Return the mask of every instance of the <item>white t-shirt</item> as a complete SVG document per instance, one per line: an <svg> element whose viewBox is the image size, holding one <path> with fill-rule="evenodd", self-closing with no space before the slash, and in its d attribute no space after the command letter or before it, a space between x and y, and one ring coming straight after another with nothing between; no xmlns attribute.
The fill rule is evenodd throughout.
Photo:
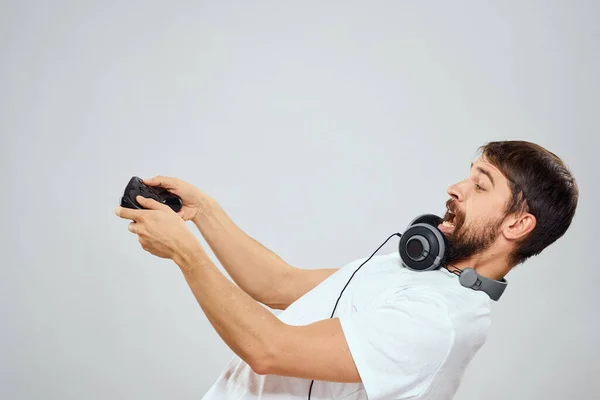
<svg viewBox="0 0 600 400"><path fill-rule="evenodd" d="M444 269L424 272L416 272L403 267L399 254L395 252L387 255L375 256L359 269L346 288L333 315L338 317L351 353L361 378L362 383L347 383L314 381L310 400L338 399L351 400L386 400L390 399L434 400L451 399L457 390L467 365L486 340L490 324L491 300L485 293L460 286L457 276ZM257 375L240 357L234 356L202 400L307 400L311 380L273 375ZM277 316L288 325L305 325L330 317L340 293L354 272L367 258L349 263L293 303Z"/></svg>

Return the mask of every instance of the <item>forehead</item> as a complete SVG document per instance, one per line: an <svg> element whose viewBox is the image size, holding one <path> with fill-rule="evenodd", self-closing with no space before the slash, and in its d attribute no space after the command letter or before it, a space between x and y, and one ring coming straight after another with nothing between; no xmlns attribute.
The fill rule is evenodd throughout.
<svg viewBox="0 0 600 400"><path fill-rule="evenodd" d="M503 175L500 170L484 158L482 156L473 161L471 164L472 168L478 167L483 169L493 174L494 176L503 177Z"/></svg>

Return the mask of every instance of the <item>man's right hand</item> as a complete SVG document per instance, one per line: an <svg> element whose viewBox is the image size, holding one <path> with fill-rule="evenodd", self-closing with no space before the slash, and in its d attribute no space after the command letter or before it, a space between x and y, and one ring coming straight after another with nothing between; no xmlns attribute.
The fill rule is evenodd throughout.
<svg viewBox="0 0 600 400"><path fill-rule="evenodd" d="M178 196L182 202L182 207L178 214L186 221L196 219L201 211L202 201L206 196L206 195L193 185L177 178L162 176L156 176L149 179L143 179L143 181L146 185L154 187L160 187Z"/></svg>

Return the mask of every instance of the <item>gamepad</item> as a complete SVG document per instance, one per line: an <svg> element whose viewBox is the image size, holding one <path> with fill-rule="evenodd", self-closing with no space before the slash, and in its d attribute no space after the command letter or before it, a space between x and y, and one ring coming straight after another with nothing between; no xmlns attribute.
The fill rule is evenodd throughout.
<svg viewBox="0 0 600 400"><path fill-rule="evenodd" d="M140 195L147 198L151 198L159 202L168 206L176 212L180 211L182 206L182 202L180 198L172 193L160 187L151 187L144 184L142 179L136 176L133 176L126 187L120 203L122 207L134 209L145 209L136 200L136 196Z"/></svg>

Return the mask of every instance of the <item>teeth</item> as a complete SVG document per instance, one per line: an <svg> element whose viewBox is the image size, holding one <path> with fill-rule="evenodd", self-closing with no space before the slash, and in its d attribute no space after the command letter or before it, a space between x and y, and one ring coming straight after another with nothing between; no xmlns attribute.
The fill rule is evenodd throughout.
<svg viewBox="0 0 600 400"><path fill-rule="evenodd" d="M455 226L451 223L447 221L443 221L443 225L449 227L453 227Z"/></svg>

